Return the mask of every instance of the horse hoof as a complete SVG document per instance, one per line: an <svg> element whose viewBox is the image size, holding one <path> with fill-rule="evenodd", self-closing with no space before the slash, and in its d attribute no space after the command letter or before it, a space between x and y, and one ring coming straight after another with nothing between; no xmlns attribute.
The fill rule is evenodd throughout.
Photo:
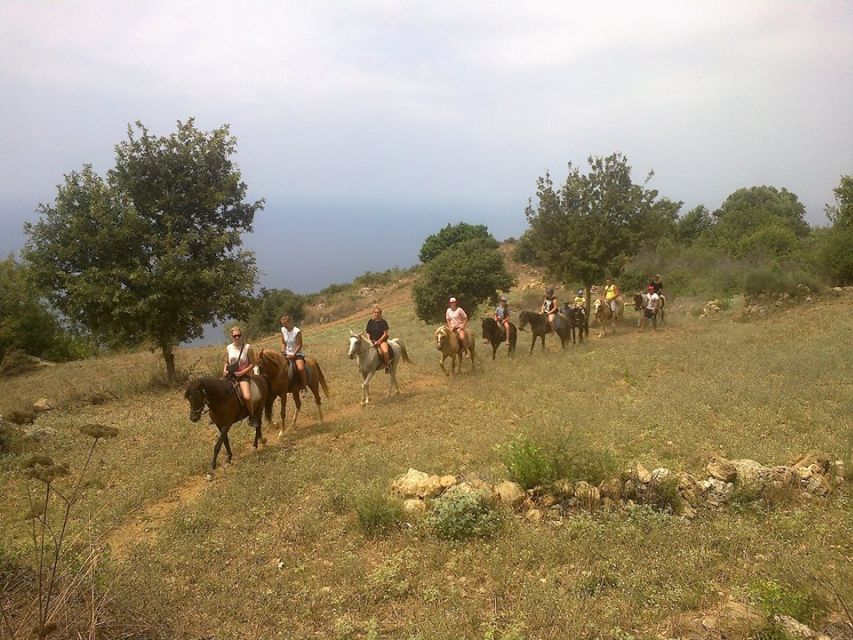
<svg viewBox="0 0 853 640"><path fill-rule="evenodd" d="M205 480L208 482L209 482L213 481L214 477L213 473L211 472L207 472L205 476Z"/></svg>

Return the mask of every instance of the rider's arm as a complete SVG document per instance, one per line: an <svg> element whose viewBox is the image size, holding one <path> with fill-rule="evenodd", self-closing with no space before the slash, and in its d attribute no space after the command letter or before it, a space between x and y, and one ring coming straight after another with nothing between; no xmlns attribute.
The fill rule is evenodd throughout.
<svg viewBox="0 0 853 640"><path fill-rule="evenodd" d="M279 335L281 348L280 351L283 355L286 351L286 345L284 337L284 335L280 330Z"/></svg>
<svg viewBox="0 0 853 640"><path fill-rule="evenodd" d="M222 375L226 377L228 373L229 357L227 349L226 348L226 352L224 360L223 370Z"/></svg>
<svg viewBox="0 0 853 640"><path fill-rule="evenodd" d="M301 333L301 331L296 335L295 344L295 353L298 353L302 351L303 347L302 331Z"/></svg>

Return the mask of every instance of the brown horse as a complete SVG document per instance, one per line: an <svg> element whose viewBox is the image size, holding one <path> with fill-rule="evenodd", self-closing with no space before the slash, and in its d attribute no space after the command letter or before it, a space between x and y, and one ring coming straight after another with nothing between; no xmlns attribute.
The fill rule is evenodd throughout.
<svg viewBox="0 0 853 640"><path fill-rule="evenodd" d="M461 368L463 357L457 333L445 325L437 328L435 332L436 344L436 348L441 354L439 362L441 368L448 376L457 372L457 357L458 359L458 372L461 373ZM472 330L468 329L466 332L466 346L471 362L471 370L475 373L475 343ZM444 365L444 361L449 357L451 358L451 369L449 373Z"/></svg>
<svg viewBox="0 0 853 640"><path fill-rule="evenodd" d="M198 422L206 405L209 410L210 416L219 431L219 436L214 446L211 470L207 475L207 479L211 480L216 467L218 454L223 444L226 450L226 462L231 463L232 455L228 434L232 424L247 417L251 425L255 427L255 436L253 446L256 450L259 442L266 444L261 432L261 418L264 413L268 421L271 419L272 405L275 397L266 378L262 376L250 376L250 393L254 410L250 416L239 390L231 380L208 376L191 381L185 393L185 398L189 401L191 422Z"/></svg>
<svg viewBox="0 0 853 640"><path fill-rule="evenodd" d="M291 393L296 409L290 428L294 428L301 409L302 402L300 393L303 389L298 377L298 373L289 364L285 357L274 351L262 349L258 357L258 366L261 372L269 376L273 397L278 396L281 400L281 419L279 437L283 434L285 426L287 394ZM318 362L312 358L305 358L305 367L307 386L313 394L319 413L319 418L322 424L323 418L319 388L321 386L328 400L330 394L323 373Z"/></svg>

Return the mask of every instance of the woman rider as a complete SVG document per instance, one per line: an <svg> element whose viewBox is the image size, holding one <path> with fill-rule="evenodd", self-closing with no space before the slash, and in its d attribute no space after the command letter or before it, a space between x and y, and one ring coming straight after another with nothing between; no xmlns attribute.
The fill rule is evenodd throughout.
<svg viewBox="0 0 853 640"><path fill-rule="evenodd" d="M294 364L297 370L303 391L307 385L307 381L305 369L305 357L303 351L303 343L301 330L294 326L292 318L289 314L283 314L280 320L282 326L280 339L281 345L281 354L290 362Z"/></svg>
<svg viewBox="0 0 853 640"><path fill-rule="evenodd" d="M230 333L233 343L226 345L226 353L223 371L223 377L229 377L237 381L243 399L250 416L254 414L250 390L250 376L255 362L255 358L251 345L242 341L242 332L240 326L232 326Z"/></svg>
<svg viewBox="0 0 853 640"><path fill-rule="evenodd" d="M466 357L468 357L467 341L466 336L466 329L468 321L468 317L464 310L458 306L458 300L454 297L449 297L449 307L446 311L446 323L448 327L452 332L456 333L460 352Z"/></svg>
<svg viewBox="0 0 853 640"><path fill-rule="evenodd" d="M505 344L510 345L509 331L510 317L510 312L507 298L504 296L499 297L499 304L496 308L494 318L498 325L503 329L505 336Z"/></svg>
<svg viewBox="0 0 853 640"><path fill-rule="evenodd" d="M558 302L555 296L553 287L549 287L546 291L546 295L542 305L541 313L547 314L548 321L552 332L556 332L555 322L558 311Z"/></svg>
<svg viewBox="0 0 853 640"><path fill-rule="evenodd" d="M372 318L367 321L366 332L374 346L378 349L383 359L385 365L384 369L386 374L390 372L390 361L389 346L387 342L389 329L388 323L382 317L382 311L379 306L374 306Z"/></svg>

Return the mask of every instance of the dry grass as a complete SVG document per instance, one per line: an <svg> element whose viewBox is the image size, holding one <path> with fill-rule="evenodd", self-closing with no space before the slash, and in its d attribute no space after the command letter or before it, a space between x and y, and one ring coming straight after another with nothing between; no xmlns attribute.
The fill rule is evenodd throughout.
<svg viewBox="0 0 853 640"><path fill-rule="evenodd" d="M363 535L351 498L413 467L430 472L506 477L504 449L517 435L547 430L597 449L621 465L632 461L698 472L713 453L777 464L815 447L840 458L847 448L853 357L847 345L853 326L853 302L847 297L788 310L762 323L733 322L735 309L708 322L689 314L701 301L682 300L671 306L667 327L656 333L637 334L626 322L619 334L559 352L552 341L546 354L525 355L482 362L482 372L450 381L441 376L428 327L415 320L408 300L400 293L384 309L394 334L404 339L415 365L400 368L401 396L386 400L387 378L376 376L370 409L358 409L358 373L344 353L348 328L361 328L367 317L309 330L305 346L322 364L334 396L324 404L329 420L319 426L313 402L307 401L297 430L251 454L249 429L234 427L235 465L218 471L214 483L202 482L215 435L212 427L190 423L181 391L151 387L159 366L154 355L139 353L65 365L0 382L2 402L36 399L48 385L63 408L37 418L60 434L41 443L51 456L78 465L87 442L75 434L78 423L97 422L121 427L121 437L104 448L74 527L91 520L100 540L123 550L104 562L114 600L126 613L162 622L163 638L495 638L648 637L670 632L679 614L711 608L729 593L746 592L759 580L785 582L794 554L800 571L837 585L849 604L853 599L849 497L842 494L824 502L784 503L771 510L728 510L689 522L643 508L631 514L578 515L558 527L529 525L511 518L495 538L460 543L440 541L424 527L399 527L376 539ZM18 514L25 496L8 458L0 458L6 499L0 510L1 555L26 565L29 555ZM219 348L179 352L180 367L218 368ZM82 405L73 399L90 392L109 393L107 403ZM150 628L134 637L156 637Z"/></svg>

